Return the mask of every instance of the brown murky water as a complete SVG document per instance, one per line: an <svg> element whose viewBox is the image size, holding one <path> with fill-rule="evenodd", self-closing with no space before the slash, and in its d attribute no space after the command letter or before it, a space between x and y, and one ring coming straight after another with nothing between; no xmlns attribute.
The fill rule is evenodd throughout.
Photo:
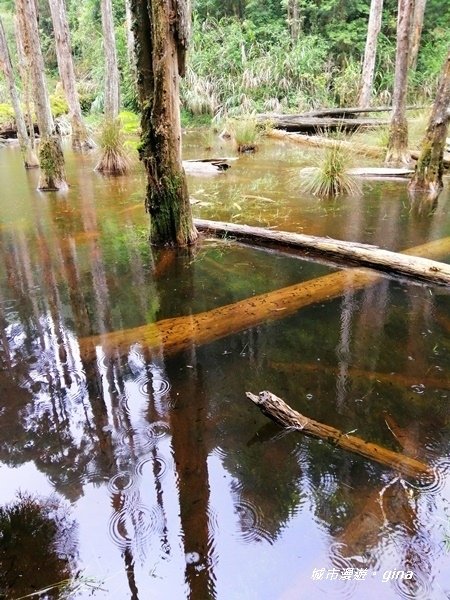
<svg viewBox="0 0 450 600"><path fill-rule="evenodd" d="M147 243L147 221L142 206L143 178L138 168L130 177L106 180L91 171L95 158L68 156L69 193L65 195L36 193L36 173L24 173L16 148L0 148L0 308L1 328L0 357L0 503L4 508L22 493L22 508L13 520L0 510L0 597L15 598L74 576L74 598L262 600L408 598L435 599L450 598L450 295L448 290L381 277L376 283L356 292L350 285L340 299L318 301L284 318L254 324L231 335L204 336L202 331L191 341L196 314L336 271L333 266L209 239L191 253L152 252ZM298 171L307 161L307 153L289 145L265 144L258 155L240 158L227 173L212 178L190 177L190 189L197 216L243 222L367 242L394 249L407 248L450 235L449 195L448 187L435 207L409 206L404 182L365 183L360 197L323 202L301 194ZM431 464L435 473L432 482L407 481L388 469L298 433L281 431L245 399L245 391L271 390L310 417ZM186 335L181 348L169 346L170 334L158 336L152 323L182 316ZM185 135L186 158L206 156L196 135ZM227 145L212 152L230 156Z"/></svg>

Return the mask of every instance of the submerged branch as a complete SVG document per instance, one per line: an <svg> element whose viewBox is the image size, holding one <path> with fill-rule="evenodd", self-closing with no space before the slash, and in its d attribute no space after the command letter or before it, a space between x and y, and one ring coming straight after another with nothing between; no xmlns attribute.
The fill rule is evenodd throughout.
<svg viewBox="0 0 450 600"><path fill-rule="evenodd" d="M265 415L280 425L287 428L293 428L307 435L322 439L343 449L357 454L399 471L405 475L414 477L431 476L431 467L417 460L385 448L376 444L368 442L358 437L344 433L338 429L311 419L292 409L285 401L268 391L262 391L258 396L249 392L245 394L261 411Z"/></svg>

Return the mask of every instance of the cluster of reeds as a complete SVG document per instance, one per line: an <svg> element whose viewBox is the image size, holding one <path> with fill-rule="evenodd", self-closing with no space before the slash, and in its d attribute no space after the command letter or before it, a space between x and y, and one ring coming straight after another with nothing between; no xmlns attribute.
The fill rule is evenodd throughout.
<svg viewBox="0 0 450 600"><path fill-rule="evenodd" d="M304 191L315 195L322 198L334 198L343 195L354 195L360 192L360 187L358 181L347 171L351 165L352 156L348 148L339 140L335 140L333 145L323 150L321 157L317 160L314 168L310 170L302 185Z"/></svg>
<svg viewBox="0 0 450 600"><path fill-rule="evenodd" d="M101 126L98 141L101 153L100 160L94 169L106 175L121 175L127 173L130 167L130 159L125 144L125 137L120 119L116 118L114 119L105 119Z"/></svg>

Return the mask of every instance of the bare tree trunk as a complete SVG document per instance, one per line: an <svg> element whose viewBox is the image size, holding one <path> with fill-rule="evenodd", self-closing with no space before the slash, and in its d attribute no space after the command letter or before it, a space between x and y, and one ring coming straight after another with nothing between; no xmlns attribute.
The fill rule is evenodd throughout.
<svg viewBox="0 0 450 600"><path fill-rule="evenodd" d="M406 117L406 104L408 73L409 39L411 21L413 5L413 0L398 0L397 36L396 57L393 98L393 108L390 126L388 146L385 162L392 165L403 164L409 164L410 156L407 148L408 142L408 127Z"/></svg>
<svg viewBox="0 0 450 600"><path fill-rule="evenodd" d="M422 32L426 5L426 0L415 0L414 10L412 24L412 30L410 39L409 54L409 67L414 70L416 67Z"/></svg>
<svg viewBox="0 0 450 600"><path fill-rule="evenodd" d="M16 0L17 17L22 36L23 49L31 79L33 91L34 105L40 134L39 159L41 169L38 189L45 191L54 190L63 190L67 189L63 155L59 136L56 134L50 106L45 76L44 63L40 45L36 8L34 0Z"/></svg>
<svg viewBox="0 0 450 600"><path fill-rule="evenodd" d="M67 99L72 130L72 147L76 150L84 150L93 148L93 144L89 137L87 130L83 121L76 83L70 44L70 37L64 0L49 0L50 7L55 38L56 52L59 72L63 89Z"/></svg>
<svg viewBox="0 0 450 600"><path fill-rule="evenodd" d="M9 90L12 105L14 111L17 130L17 135L23 157L25 168L33 168L39 166L37 158L31 146L30 140L28 136L25 119L21 107L19 98L15 84L12 64L3 25L0 18L0 68L6 78Z"/></svg>
<svg viewBox="0 0 450 600"><path fill-rule="evenodd" d="M19 25L19 21L16 14L14 21L16 40L16 44L18 55L19 70L23 88L23 100L25 108L26 118L28 129L28 137L30 145L30 150L31 154L29 162L33 164L37 167L40 165L37 157L35 135L33 117L31 107L31 95L30 76L24 51L23 45L22 32Z"/></svg>
<svg viewBox="0 0 450 600"><path fill-rule="evenodd" d="M383 4L383 0L371 0L367 36L361 80L361 87L358 104L361 108L370 106L372 93L377 47L378 36L381 28Z"/></svg>
<svg viewBox="0 0 450 600"><path fill-rule="evenodd" d="M101 9L103 33L103 41L106 60L105 81L104 115L108 119L116 119L119 113L119 107L120 103L119 98L120 94L119 89L119 76L114 27L112 4L111 0L101 0Z"/></svg>
<svg viewBox="0 0 450 600"><path fill-rule="evenodd" d="M136 68L135 47L135 39L134 34L132 26L133 19L130 4L130 0L125 0L125 24L126 30L127 52L129 61L132 68L134 72Z"/></svg>
<svg viewBox="0 0 450 600"><path fill-rule="evenodd" d="M450 118L450 48L444 62L439 82L435 101L423 142L419 158L416 166L415 173L409 185L409 192L420 192L425 194L432 200L436 199L443 187L443 157Z"/></svg>
<svg viewBox="0 0 450 600"><path fill-rule="evenodd" d="M131 6L135 24L139 96L142 109L142 139L140 155L147 173L146 207L150 215L150 240L152 244L159 245L183 246L193 243L198 236L193 224L185 174L181 163L181 131L179 101L179 77L185 74L185 55L189 38L190 9L188 0L132 0Z"/></svg>
<svg viewBox="0 0 450 600"><path fill-rule="evenodd" d="M287 9L287 21L291 37L294 42L297 42L301 31L300 14L298 0L288 0Z"/></svg>

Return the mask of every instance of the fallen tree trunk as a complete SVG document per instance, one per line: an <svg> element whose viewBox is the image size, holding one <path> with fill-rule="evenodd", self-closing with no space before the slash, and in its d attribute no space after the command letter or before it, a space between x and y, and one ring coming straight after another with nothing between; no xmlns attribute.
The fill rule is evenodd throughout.
<svg viewBox="0 0 450 600"><path fill-rule="evenodd" d="M366 108L357 107L331 108L318 110L297 114L269 114L271 113L257 115L258 120L270 120L273 118L281 118L285 117L294 118L309 118L314 117L318 118L327 117L343 118L352 117L352 115L361 114L387 112L391 112L393 107L385 106L382 107L364 107ZM423 106L418 107L416 106L409 106L406 110L419 110L427 108Z"/></svg>
<svg viewBox="0 0 450 600"><path fill-rule="evenodd" d="M315 135L310 136L281 130L274 129L267 132L267 137L275 139L288 140L294 143L319 148L330 148L338 146L348 149L353 152L374 158L384 158L386 153L386 149L381 147L364 145L354 141L339 140L335 140L321 136ZM450 167L450 152L444 153L443 163L445 167ZM420 152L416 150L408 150L412 159L418 160Z"/></svg>
<svg viewBox="0 0 450 600"><path fill-rule="evenodd" d="M387 126L388 122L384 120L370 119L321 117L313 116L277 115L273 115L259 120L270 122L271 127L284 130L290 132L309 132L316 133L324 130L331 131L343 131L343 132L377 128Z"/></svg>
<svg viewBox="0 0 450 600"><path fill-rule="evenodd" d="M441 285L450 285L450 265L414 256L408 256L369 245L281 231L275 231L263 228L222 222L196 219L195 224L198 231L208 232L209 234L231 236L237 240L265 246L270 245L283 246L311 251L322 256L340 260L344 259L360 266L373 268L391 274L404 276L418 280Z"/></svg>
<svg viewBox="0 0 450 600"><path fill-rule="evenodd" d="M348 289L357 290L376 283L380 277L376 272L363 269L346 269L270 292L242 300L238 302L193 315L170 318L136 327L88 337L79 340L80 353L87 358L95 358L97 346L107 355L117 352L118 355L126 355L132 345L140 345L150 353L163 351L166 356L191 348L192 344L198 345L211 342L260 324L269 320L278 320L297 312L300 308L339 297ZM442 257L450 253L450 237L442 239L406 250L404 253L420 256Z"/></svg>
<svg viewBox="0 0 450 600"><path fill-rule="evenodd" d="M280 398L267 391L263 391L257 395L247 392L246 396L259 407L262 413L283 427L293 428L306 434L326 441L339 447L362 456L399 471L406 476L416 477L431 476L432 472L429 466L417 460L366 441L358 437L346 434L335 428L308 418L293 409Z"/></svg>

